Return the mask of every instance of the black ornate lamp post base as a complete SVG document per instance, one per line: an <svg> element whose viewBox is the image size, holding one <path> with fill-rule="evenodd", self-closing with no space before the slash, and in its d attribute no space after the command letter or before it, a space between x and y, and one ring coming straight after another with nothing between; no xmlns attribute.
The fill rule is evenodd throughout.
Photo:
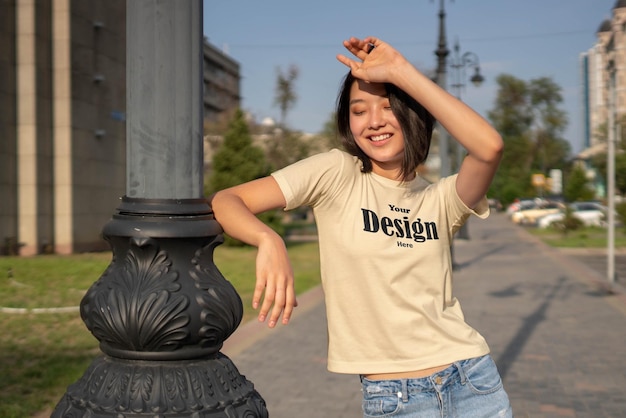
<svg viewBox="0 0 626 418"><path fill-rule="evenodd" d="M268 417L264 401L254 388L252 383L243 377L229 358L221 353L214 358L198 361L173 362L145 361L139 362L122 360L104 356L95 360L80 380L70 386L53 413L52 417L91 417L95 418L150 417L191 417L195 418L222 417L232 418L239 417Z"/></svg>
<svg viewBox="0 0 626 418"><path fill-rule="evenodd" d="M226 355L219 352L224 342L236 329L244 316L241 299L229 281L224 278L213 262L214 248L223 242L222 231L205 199L133 199L125 197L110 222L105 225L102 233L112 246L113 260L104 273L88 290L81 303L81 316L87 327L98 340L104 356L96 360L79 380L70 386L51 417L127 418L132 417L187 417L268 418L264 401Z"/></svg>

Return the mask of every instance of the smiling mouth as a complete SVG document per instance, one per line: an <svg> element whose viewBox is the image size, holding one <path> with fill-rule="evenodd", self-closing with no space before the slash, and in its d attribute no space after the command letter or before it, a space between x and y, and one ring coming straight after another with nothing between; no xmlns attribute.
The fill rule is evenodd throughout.
<svg viewBox="0 0 626 418"><path fill-rule="evenodd" d="M377 142L382 141L391 137L393 135L389 134L382 134L380 135L376 135L372 136L371 135L369 139L374 142Z"/></svg>

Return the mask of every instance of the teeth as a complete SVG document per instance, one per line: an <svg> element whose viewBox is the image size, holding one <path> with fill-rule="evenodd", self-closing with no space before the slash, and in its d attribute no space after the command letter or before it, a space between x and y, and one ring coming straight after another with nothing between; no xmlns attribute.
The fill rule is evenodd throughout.
<svg viewBox="0 0 626 418"><path fill-rule="evenodd" d="M375 142L381 141L390 137L392 135L388 134L383 134L381 135L371 136L370 139Z"/></svg>

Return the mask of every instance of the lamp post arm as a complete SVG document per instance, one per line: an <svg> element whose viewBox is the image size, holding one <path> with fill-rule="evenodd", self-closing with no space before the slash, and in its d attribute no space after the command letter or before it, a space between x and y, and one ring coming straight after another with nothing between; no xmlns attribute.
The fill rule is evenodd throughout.
<svg viewBox="0 0 626 418"><path fill-rule="evenodd" d="M480 67L479 60L478 56L475 53L471 52L465 52L462 57L462 61L463 65L472 68L478 68Z"/></svg>

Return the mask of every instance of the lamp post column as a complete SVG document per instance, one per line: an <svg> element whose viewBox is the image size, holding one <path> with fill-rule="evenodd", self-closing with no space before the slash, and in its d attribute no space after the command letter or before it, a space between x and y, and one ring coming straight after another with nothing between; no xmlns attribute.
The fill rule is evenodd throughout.
<svg viewBox="0 0 626 418"><path fill-rule="evenodd" d="M439 26L438 47L435 53L437 57L436 82L442 89L447 90L447 57L449 53L447 46L445 23L445 17L444 0L440 0L440 9L438 14L439 18ZM449 149L450 135L439 123L439 136L438 143L439 147L440 169L440 177L445 177L451 174Z"/></svg>
<svg viewBox="0 0 626 418"><path fill-rule="evenodd" d="M227 356L220 352L223 343L238 327L243 315L242 301L234 288L221 274L213 262L213 251L223 240L222 231L203 195L202 108L202 1L127 0L127 192L110 220L103 228L103 235L112 247L113 259L108 268L86 293L80 305L81 316L87 327L100 343L102 353L78 381L70 385L51 417L164 417L191 418L226 417L267 418L265 402Z"/></svg>
<svg viewBox="0 0 626 418"><path fill-rule="evenodd" d="M451 87L454 95L460 100L462 100L462 91L465 86L466 75L465 70L466 67L474 68L475 73L471 78L472 83L477 86L481 84L484 80L480 72L479 60L477 55L471 52L466 52L461 55L459 43L457 39L454 46L454 53L452 57L450 66L452 70L452 82ZM458 171L464 157L464 150L460 143L455 143L456 165L456 171ZM469 235L468 224L464 223L457 233L457 238L469 240Z"/></svg>

